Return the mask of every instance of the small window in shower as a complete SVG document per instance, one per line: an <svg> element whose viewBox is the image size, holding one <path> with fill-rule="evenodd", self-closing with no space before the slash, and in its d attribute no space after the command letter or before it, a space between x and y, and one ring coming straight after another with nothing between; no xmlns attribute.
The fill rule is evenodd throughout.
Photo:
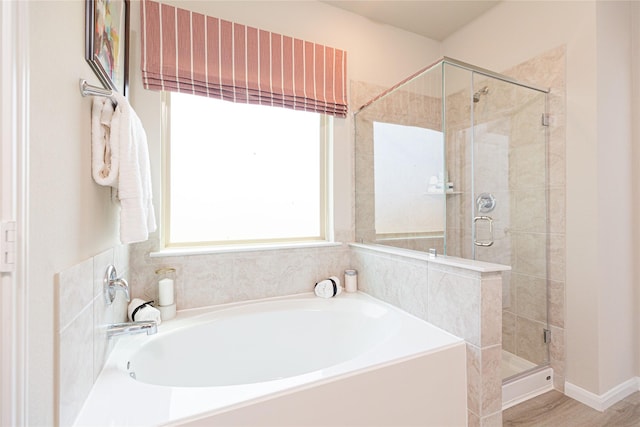
<svg viewBox="0 0 640 427"><path fill-rule="evenodd" d="M399 239L410 237L442 235L444 230L444 214L445 200L443 196L447 190L447 182L443 167L443 136L442 132L420 127L378 122L373 123L374 140L375 219L376 235L378 239Z"/></svg>

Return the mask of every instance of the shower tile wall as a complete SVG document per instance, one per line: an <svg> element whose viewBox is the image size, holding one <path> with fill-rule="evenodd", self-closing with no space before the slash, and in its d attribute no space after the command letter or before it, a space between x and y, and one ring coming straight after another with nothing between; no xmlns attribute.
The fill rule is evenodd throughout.
<svg viewBox="0 0 640 427"><path fill-rule="evenodd" d="M446 166L449 180L453 182L456 194L448 197L446 203L446 253L451 256L455 256L469 259L473 258L471 243L472 239L471 226L472 210L471 212L472 196L469 191L472 187L472 155L469 149L472 136L469 124L471 120L470 94L468 90L452 90L447 86L445 102L446 128L445 132ZM447 65L447 73L469 73Z"/></svg>
<svg viewBox="0 0 640 427"><path fill-rule="evenodd" d="M519 160L521 165L532 167L542 167L542 162L546 162L548 171L547 183L548 199L546 232L548 236L545 260L536 259L536 253L541 253L543 243L532 237L525 236L518 242L520 250L527 250L518 260L526 270L530 265L529 257L539 263L545 262L548 273L548 320L551 331L551 342L549 347L550 363L554 371L554 388L564 391L565 367L564 339L565 297L565 99L565 81L566 51L564 45L536 57L505 72L505 74L519 80L551 88L548 98L548 109L550 116L550 124L548 128L548 146L546 158L527 161L527 152L523 151ZM539 334L542 324L539 311L531 310L537 300L542 299L543 283L536 277L529 276L520 281L512 281L510 289L512 304L503 314L503 335L512 337L512 342L507 344L515 347L516 351L531 351L525 338L524 332L529 330ZM523 222L529 221L532 236L536 227L539 231L543 224L533 218L541 218L542 214L534 211L525 216ZM526 201L525 206L532 206L540 195L523 193L520 197L521 206Z"/></svg>

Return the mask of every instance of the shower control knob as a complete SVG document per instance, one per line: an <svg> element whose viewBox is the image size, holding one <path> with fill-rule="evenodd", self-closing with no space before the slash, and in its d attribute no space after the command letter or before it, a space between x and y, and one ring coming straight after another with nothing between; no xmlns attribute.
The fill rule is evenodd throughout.
<svg viewBox="0 0 640 427"><path fill-rule="evenodd" d="M493 211L496 205L496 200L494 196L490 193L482 193L476 198L476 203L477 211L481 213L487 213Z"/></svg>

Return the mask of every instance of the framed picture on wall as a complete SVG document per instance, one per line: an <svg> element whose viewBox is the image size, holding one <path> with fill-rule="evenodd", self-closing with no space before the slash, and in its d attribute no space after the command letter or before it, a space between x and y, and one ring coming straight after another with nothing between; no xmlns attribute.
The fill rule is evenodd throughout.
<svg viewBox="0 0 640 427"><path fill-rule="evenodd" d="M85 55L86 59L105 87L118 92L126 96L128 84L128 45L129 23L129 0L86 0L86 25L85 38L86 42Z"/></svg>

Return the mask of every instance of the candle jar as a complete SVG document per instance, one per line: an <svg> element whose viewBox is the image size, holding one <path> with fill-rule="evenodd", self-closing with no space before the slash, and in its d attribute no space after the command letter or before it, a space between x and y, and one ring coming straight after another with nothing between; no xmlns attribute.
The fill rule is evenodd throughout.
<svg viewBox="0 0 640 427"><path fill-rule="evenodd" d="M162 321L174 318L176 314L175 288L176 280L176 269L171 267L167 267L156 270L156 276L155 280L157 292L156 307L160 310Z"/></svg>
<svg viewBox="0 0 640 427"><path fill-rule="evenodd" d="M345 270L345 291L350 293L357 292L357 271L353 269L347 269L349 270Z"/></svg>

